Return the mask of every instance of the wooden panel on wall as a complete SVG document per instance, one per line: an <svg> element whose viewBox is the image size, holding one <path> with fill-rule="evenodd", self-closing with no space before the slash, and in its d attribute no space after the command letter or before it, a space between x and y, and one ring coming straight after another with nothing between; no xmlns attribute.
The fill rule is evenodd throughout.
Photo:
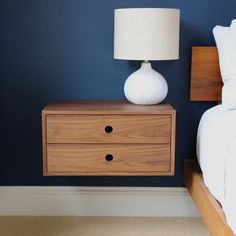
<svg viewBox="0 0 236 236"><path fill-rule="evenodd" d="M220 72L218 54L216 47L193 47L192 50L191 78L191 84L190 101L221 101L221 96L222 82Z"/></svg>

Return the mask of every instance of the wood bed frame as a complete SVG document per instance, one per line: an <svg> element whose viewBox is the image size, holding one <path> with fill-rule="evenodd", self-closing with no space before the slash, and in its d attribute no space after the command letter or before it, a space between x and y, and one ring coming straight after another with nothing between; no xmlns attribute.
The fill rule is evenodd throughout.
<svg viewBox="0 0 236 236"><path fill-rule="evenodd" d="M225 215L220 205L210 192L204 183L201 170L196 159L192 160L185 160L184 174L184 178L185 184L202 217L203 220L208 228L209 232L214 236L233 236L234 234L230 228L227 224L226 220ZM193 101L221 101L221 91L222 85L219 66L218 55L216 47L193 47L192 52L191 85L190 100Z"/></svg>

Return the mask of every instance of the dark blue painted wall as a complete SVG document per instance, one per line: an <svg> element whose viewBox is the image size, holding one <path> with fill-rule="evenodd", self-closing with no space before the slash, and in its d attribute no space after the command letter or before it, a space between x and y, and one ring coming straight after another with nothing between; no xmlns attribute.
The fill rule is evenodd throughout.
<svg viewBox="0 0 236 236"><path fill-rule="evenodd" d="M1 130L0 185L100 185L161 186L182 186L183 170L183 160L194 156L197 125L202 114L205 110L215 104L209 103L189 103L190 57L192 45L213 45L212 28L217 24L228 25L232 18L236 18L236 0L201 0L195 1L181 0L42 0L0 0L0 72ZM113 9L123 7L175 7L181 9L181 25L180 60L167 62L153 62L153 67L158 70L167 78L169 86L169 93L167 99L177 110L176 176L172 177L42 177L41 148L41 121L40 113L43 106L51 99L123 99L123 84L128 75L139 67L139 62L119 61L113 59Z"/></svg>

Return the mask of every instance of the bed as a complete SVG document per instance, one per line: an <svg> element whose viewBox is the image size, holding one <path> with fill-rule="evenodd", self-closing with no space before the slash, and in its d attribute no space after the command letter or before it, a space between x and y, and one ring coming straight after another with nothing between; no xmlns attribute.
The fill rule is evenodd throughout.
<svg viewBox="0 0 236 236"><path fill-rule="evenodd" d="M230 236L234 235L233 231L236 232L236 206L234 202L236 198L236 173L235 169L236 165L236 123L236 111L225 111L220 104L212 108L205 113L200 121L197 138L197 154L198 160L185 160L185 171L184 178L186 186L196 205L210 233L215 236ZM222 84L220 73L217 50L215 47L193 47L192 52L191 85L191 101L220 101Z"/></svg>

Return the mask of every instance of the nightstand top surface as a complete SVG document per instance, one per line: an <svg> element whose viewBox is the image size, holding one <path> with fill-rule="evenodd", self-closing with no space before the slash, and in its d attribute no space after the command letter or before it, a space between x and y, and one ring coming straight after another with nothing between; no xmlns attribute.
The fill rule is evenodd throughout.
<svg viewBox="0 0 236 236"><path fill-rule="evenodd" d="M134 105L127 101L123 100L56 100L48 103L42 111L48 114L57 114L64 113L71 114L171 114L176 113L174 109L171 105L167 104L149 105L143 106L145 105Z"/></svg>

